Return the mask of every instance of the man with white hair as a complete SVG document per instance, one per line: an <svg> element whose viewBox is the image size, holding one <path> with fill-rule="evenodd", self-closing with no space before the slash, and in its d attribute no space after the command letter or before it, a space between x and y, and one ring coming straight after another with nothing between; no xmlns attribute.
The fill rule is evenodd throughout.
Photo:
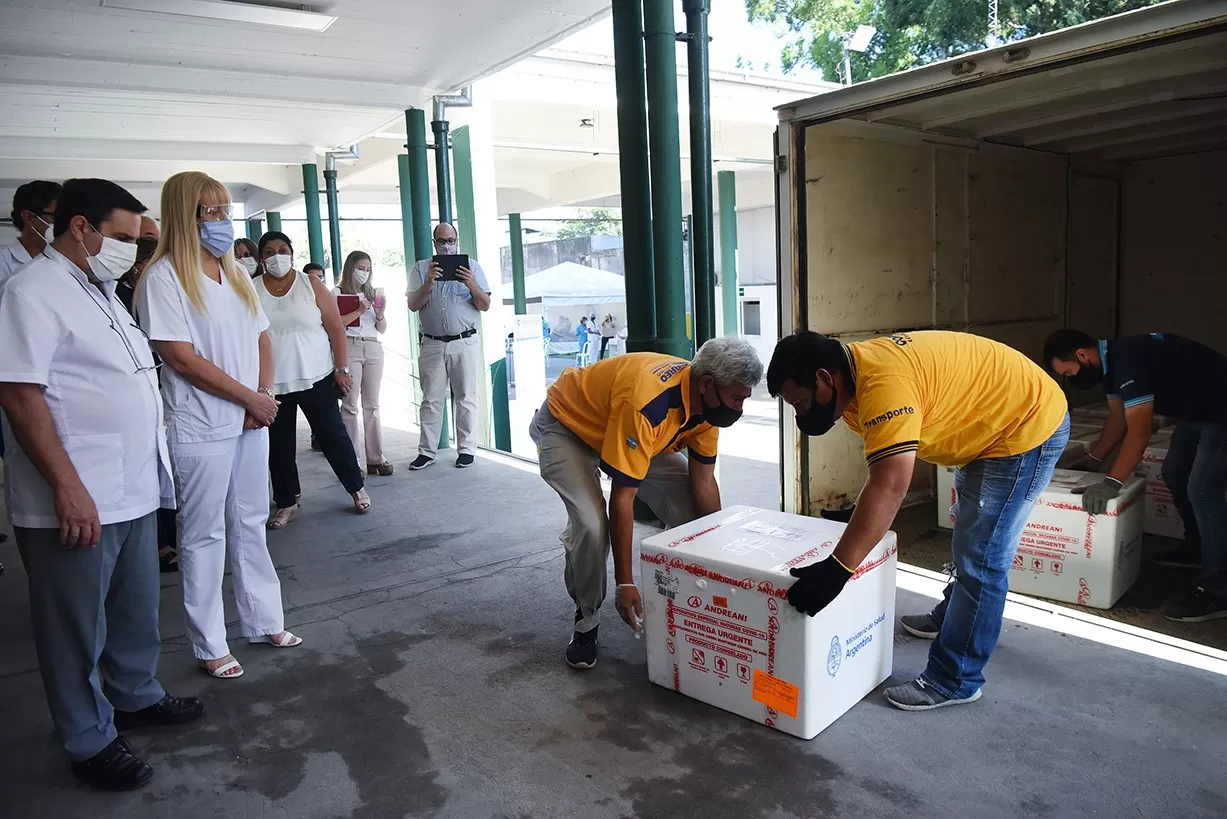
<svg viewBox="0 0 1227 819"><path fill-rule="evenodd" d="M720 493L715 476L718 428L731 426L742 415L742 406L762 377L763 366L751 344L737 337L722 337L705 342L692 362L662 354L633 353L599 361L587 367L566 370L547 392L547 399L534 416L529 433L538 446L540 474L559 495L568 511L568 524L561 537L566 553L565 582L576 607L573 636L566 650L566 663L579 670L596 666L599 610L606 596L606 559L612 545L618 614L637 632L642 631L642 603L633 579L633 504L637 495L670 528L721 509ZM607 508L596 470L609 475L612 485Z"/></svg>

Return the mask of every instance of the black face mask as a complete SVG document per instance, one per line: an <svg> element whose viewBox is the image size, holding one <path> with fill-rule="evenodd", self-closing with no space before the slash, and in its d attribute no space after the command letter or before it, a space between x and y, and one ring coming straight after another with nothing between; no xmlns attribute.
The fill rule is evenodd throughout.
<svg viewBox="0 0 1227 819"><path fill-rule="evenodd" d="M834 425L836 419L835 414L837 395L833 390L831 401L826 405L822 405L817 402L816 391L811 402L811 409L804 415L797 413L796 418L797 428L804 434L811 436L821 436L830 430Z"/></svg>
<svg viewBox="0 0 1227 819"><path fill-rule="evenodd" d="M1094 387L1103 381L1104 374L1102 368L1091 365L1083 365L1074 375L1066 377L1075 389L1080 390L1086 390Z"/></svg>
<svg viewBox="0 0 1227 819"><path fill-rule="evenodd" d="M731 426L742 416L743 412L725 404L717 392L716 396L717 402L715 408L707 405L705 398L701 399L703 403L703 417L705 421L715 427L726 428Z"/></svg>

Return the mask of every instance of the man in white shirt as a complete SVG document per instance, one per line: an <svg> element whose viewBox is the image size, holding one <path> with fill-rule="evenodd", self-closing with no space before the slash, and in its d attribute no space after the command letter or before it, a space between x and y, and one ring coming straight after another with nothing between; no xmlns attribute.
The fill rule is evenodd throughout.
<svg viewBox="0 0 1227 819"><path fill-rule="evenodd" d="M422 400L420 415L421 430L418 456L410 465L411 470L422 469L434 463L441 431L443 409L449 385L455 396L458 454L455 467L473 466L477 421L478 370L482 355L476 326L480 315L490 308L490 291L482 267L470 258L468 266L459 266L455 280L440 281L444 269L430 258L416 262L410 273L407 296L409 309L418 313L422 338L419 360ZM433 232L434 246L437 255L454 255L458 253L458 235L452 224L440 223Z"/></svg>
<svg viewBox="0 0 1227 819"><path fill-rule="evenodd" d="M7 417L6 505L28 579L32 622L41 673L53 722L78 778L100 789L125 790L141 786L154 774L116 731L189 722L204 712L199 699L168 696L155 676L160 650L156 511L174 497L156 370L148 341L115 295L115 281L132 266L144 206L121 187L102 179L69 179L60 194L53 243L8 283L0 303L0 403Z"/></svg>
<svg viewBox="0 0 1227 819"><path fill-rule="evenodd" d="M20 186L15 192L11 217L14 228L19 232L18 239L15 243L0 249L0 285L18 270L43 251L46 243L45 235L51 231L57 200L61 190L61 184L48 181L31 181Z"/></svg>

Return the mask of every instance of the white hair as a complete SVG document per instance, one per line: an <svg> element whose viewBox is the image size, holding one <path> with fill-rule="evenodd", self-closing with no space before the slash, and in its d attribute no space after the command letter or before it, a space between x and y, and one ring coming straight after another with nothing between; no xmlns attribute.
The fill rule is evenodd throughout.
<svg viewBox="0 0 1227 819"><path fill-rule="evenodd" d="M710 339L701 346L691 364L691 381L710 374L718 387L744 386L753 387L759 383L763 374L763 365L751 343L737 336L726 336Z"/></svg>

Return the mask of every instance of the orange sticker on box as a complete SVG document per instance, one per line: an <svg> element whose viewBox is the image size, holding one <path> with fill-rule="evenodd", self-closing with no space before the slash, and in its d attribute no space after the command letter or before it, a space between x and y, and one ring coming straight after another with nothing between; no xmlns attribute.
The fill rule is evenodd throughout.
<svg viewBox="0 0 1227 819"><path fill-rule="evenodd" d="M728 609L728 601L727 597L723 596L713 596L712 600L713 602L713 606L720 608Z"/></svg>
<svg viewBox="0 0 1227 819"><path fill-rule="evenodd" d="M795 719L797 715L799 702L799 690L797 686L755 668L754 673L752 691L753 699L779 712Z"/></svg>

